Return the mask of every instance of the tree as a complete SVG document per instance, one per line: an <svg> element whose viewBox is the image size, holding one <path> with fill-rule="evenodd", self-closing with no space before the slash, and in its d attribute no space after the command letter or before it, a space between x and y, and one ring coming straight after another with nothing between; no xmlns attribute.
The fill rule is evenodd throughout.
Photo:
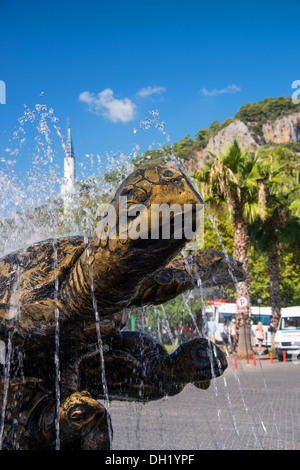
<svg viewBox="0 0 300 470"><path fill-rule="evenodd" d="M192 158L193 155L195 150L195 141L188 135L185 136L185 137L178 142L174 144L173 148L174 154L176 158L185 160L186 159Z"/></svg>
<svg viewBox="0 0 300 470"><path fill-rule="evenodd" d="M243 151L240 147L236 139L233 142L222 154L211 153L212 158L201 171L196 172L194 176L199 183L201 191L206 201L213 206L227 205L233 218L234 226L234 258L241 262L246 274L246 280L237 285L238 295L245 295L249 300L250 294L248 254L249 240L246 213L246 207L248 213L259 212L263 219L264 207L259 205L256 200L258 192L260 177L258 162L258 154L251 154L248 149ZM253 352L251 344L249 315L246 312L237 316L240 332L240 337L238 355L241 358L245 358L250 357Z"/></svg>
<svg viewBox="0 0 300 470"><path fill-rule="evenodd" d="M205 128L200 130L194 135L198 138L196 140L198 148L200 149L206 147L207 144L210 136L209 131L207 128Z"/></svg>
<svg viewBox="0 0 300 470"><path fill-rule="evenodd" d="M262 180L260 184L260 193L264 200L265 213L262 218L259 211L249 212L248 217L250 221L249 228L250 239L257 249L267 254L267 263L270 282L270 297L272 312L272 320L276 327L279 322L281 306L280 277L280 257L279 252L282 245L289 246L293 246L295 250L299 249L300 243L299 204L299 177L290 163L293 159L290 151L278 147L270 151L263 152L261 156L260 167L260 172L262 176Z"/></svg>

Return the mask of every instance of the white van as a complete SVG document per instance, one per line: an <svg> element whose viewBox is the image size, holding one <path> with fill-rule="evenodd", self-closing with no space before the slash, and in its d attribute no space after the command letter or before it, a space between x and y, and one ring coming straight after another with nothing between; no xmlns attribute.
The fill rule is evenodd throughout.
<svg viewBox="0 0 300 470"><path fill-rule="evenodd" d="M221 332L223 328L225 320L229 324L238 312L237 305L234 303L221 302L217 305L211 304L207 306L206 311L206 317L214 317L217 328L215 335L216 343L222 343ZM271 307L254 307L250 306L250 311L253 321L252 330L254 334L257 327L259 321L263 322L262 323L265 336L263 342L263 346L271 346L271 334L268 330L270 325L272 313L271 312ZM253 336L253 345L257 344L255 336Z"/></svg>
<svg viewBox="0 0 300 470"><path fill-rule="evenodd" d="M283 360L283 352L286 351L286 357L299 358L300 354L300 307L289 307L282 309L281 316L278 329L275 335L275 348L277 355L278 360L281 361Z"/></svg>

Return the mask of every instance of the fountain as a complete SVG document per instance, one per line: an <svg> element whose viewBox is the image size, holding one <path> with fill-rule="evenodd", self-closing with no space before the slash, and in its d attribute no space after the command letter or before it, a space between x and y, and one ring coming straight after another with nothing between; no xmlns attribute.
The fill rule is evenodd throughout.
<svg viewBox="0 0 300 470"><path fill-rule="evenodd" d="M227 366L226 356L218 347L203 337L198 337L182 344L170 355L160 342L144 333L125 330L131 308L149 305L159 305L202 284L200 289L218 285L226 286L245 279L241 265L221 252L214 250L204 250L186 257L174 259L193 237L203 202L186 177L181 171L163 165L134 170L123 181L91 237L77 235L58 237L55 229L50 230L51 238L20 247L16 252L5 246L7 253L0 261L0 339L5 345L6 358L1 381L2 413L0 427L0 449L108 449L112 447L113 432L109 412L109 401L113 399L145 402L179 394L188 382L200 389L206 389L211 381L221 376ZM48 145L39 144L51 162L52 155L45 117L43 113L39 127ZM51 217L57 208L54 196L56 184L51 183L51 208L47 221L48 229L55 226ZM172 208L166 219L160 211L162 206ZM104 407L99 400L104 400Z"/></svg>

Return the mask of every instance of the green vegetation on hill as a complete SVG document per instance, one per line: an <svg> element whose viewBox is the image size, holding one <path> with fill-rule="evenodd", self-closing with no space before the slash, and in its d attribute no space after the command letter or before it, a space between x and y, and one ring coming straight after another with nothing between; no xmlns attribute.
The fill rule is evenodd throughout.
<svg viewBox="0 0 300 470"><path fill-rule="evenodd" d="M162 164L168 161L173 155L176 159L180 159L181 161L186 162L197 157L197 152L203 149L207 146L209 139L213 137L235 119L229 118L221 124L217 121L215 121L210 125L209 129L205 128L198 131L195 135L197 139L193 139L188 134L184 138L177 142L171 147L170 145L164 146L158 149L148 150L141 156L137 156L132 162L136 167L144 168L150 165Z"/></svg>
<svg viewBox="0 0 300 470"><path fill-rule="evenodd" d="M260 102L256 103L248 103L242 106L236 114L234 119L238 119L246 123L251 123L255 122L263 124L269 121L273 121L280 117L287 115L300 109L293 103L291 97L286 98L282 97L277 98L267 98Z"/></svg>
<svg viewBox="0 0 300 470"><path fill-rule="evenodd" d="M262 128L263 124L269 121L273 121L281 117L300 110L299 106L293 104L291 97L280 97L276 98L269 98L257 103L247 103L240 108L233 118L228 118L221 124L217 121L213 122L208 129L206 128L200 129L195 135L195 140L189 134L172 146L168 145L158 149L148 150L142 155L137 157L133 160L133 164L137 167L145 167L150 165L166 163L170 159L172 155L184 163L193 160L197 157L197 153L206 147L210 139L236 119L240 120L246 124L251 130L256 142L262 145L266 144L263 137ZM284 145L294 151L300 151L300 144L291 142Z"/></svg>

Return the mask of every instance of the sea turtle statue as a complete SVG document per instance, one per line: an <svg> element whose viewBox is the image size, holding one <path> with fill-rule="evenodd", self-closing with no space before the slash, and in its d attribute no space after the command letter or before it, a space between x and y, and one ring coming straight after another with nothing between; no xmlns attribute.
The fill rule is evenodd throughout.
<svg viewBox="0 0 300 470"><path fill-rule="evenodd" d="M198 215L198 207L204 203L183 172L167 167L157 166L136 170L124 180L109 206L108 211L99 221L93 239L78 236L40 242L10 254L0 260L0 340L6 343L8 364L3 369L3 395L9 406L12 389L17 387L19 395L29 397L26 417L23 424L13 424L9 413L4 416L1 440L3 448L28 448L28 436L32 435L32 448L48 448L54 445L54 416L58 414L60 448L108 448L111 431L108 414L96 400L104 396L120 399L149 400L179 393L189 381L201 388L207 388L210 380L221 375L227 366L226 358L220 349L201 336L183 344L170 355L158 341L142 333L124 330L131 309L145 305L161 304L188 290L195 288L200 278L202 288L220 285L228 285L245 279L240 263L215 250L204 250L185 258L174 259L190 239L185 233L183 221L189 219L195 225ZM164 237L164 218L154 216L150 209L163 204L170 208L174 203L181 211L169 213L170 233ZM73 423L64 421L65 409L76 400L82 403L72 416ZM56 410L58 387L60 400L60 410ZM139 236L130 236L134 231L138 227ZM82 425L75 427L77 419ZM85 422L86 412L90 418ZM43 430L37 439L38 430Z"/></svg>

